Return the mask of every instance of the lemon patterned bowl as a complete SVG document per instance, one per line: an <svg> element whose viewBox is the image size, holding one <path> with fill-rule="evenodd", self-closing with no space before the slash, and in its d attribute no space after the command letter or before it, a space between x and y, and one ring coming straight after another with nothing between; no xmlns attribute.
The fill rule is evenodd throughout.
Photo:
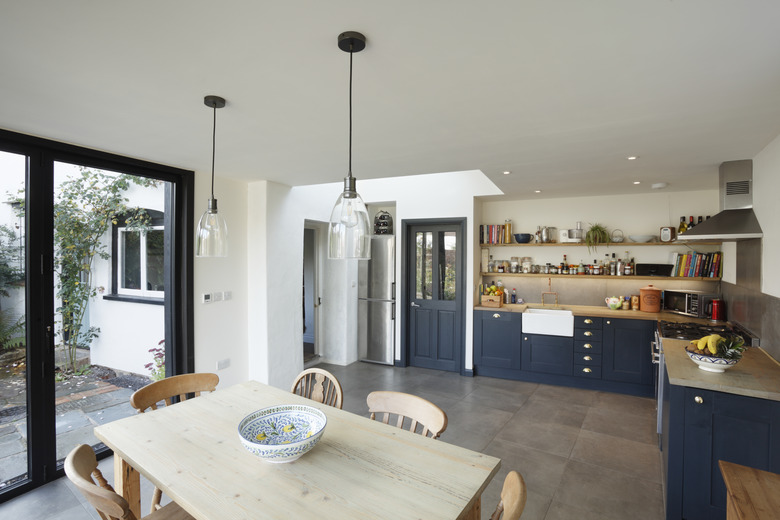
<svg viewBox="0 0 780 520"><path fill-rule="evenodd" d="M726 359L692 352L686 349L686 352L691 360L701 369L708 372L721 373L730 368L738 363L739 359Z"/></svg>
<svg viewBox="0 0 780 520"><path fill-rule="evenodd" d="M325 414L317 408L304 405L279 405L258 410L246 416L240 423L238 429L240 441L246 449L266 461L276 463L284 463L293 461L313 448L323 434L327 421Z"/></svg>

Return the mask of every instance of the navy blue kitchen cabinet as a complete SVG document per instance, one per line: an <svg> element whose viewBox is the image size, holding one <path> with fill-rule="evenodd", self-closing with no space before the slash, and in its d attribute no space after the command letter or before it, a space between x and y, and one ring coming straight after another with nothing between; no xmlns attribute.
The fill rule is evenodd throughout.
<svg viewBox="0 0 780 520"><path fill-rule="evenodd" d="M521 360L522 314L497 309L493 311L474 311L474 364L477 375L507 378L515 378L521 367Z"/></svg>
<svg viewBox="0 0 780 520"><path fill-rule="evenodd" d="M666 519L707 520L726 520L726 489L718 465L719 459L780 474L780 402L694 388L669 385L667 377L665 388L670 390L668 415L665 410L664 441L664 461L667 495Z"/></svg>
<svg viewBox="0 0 780 520"><path fill-rule="evenodd" d="M522 313L496 310L474 310L474 374L479 375L645 396L653 395L653 373L650 350L655 320L618 319L582 316L575 316L573 338L522 333Z"/></svg>
<svg viewBox="0 0 780 520"><path fill-rule="evenodd" d="M603 321L602 349L603 347L602 378L608 381L630 383L652 387L653 383L653 369L651 355L651 344L654 338L654 321L631 319L614 319L610 318Z"/></svg>
<svg viewBox="0 0 780 520"><path fill-rule="evenodd" d="M522 349L522 365L524 370L539 373L572 376L573 368L573 338L565 337L530 334L523 334Z"/></svg>

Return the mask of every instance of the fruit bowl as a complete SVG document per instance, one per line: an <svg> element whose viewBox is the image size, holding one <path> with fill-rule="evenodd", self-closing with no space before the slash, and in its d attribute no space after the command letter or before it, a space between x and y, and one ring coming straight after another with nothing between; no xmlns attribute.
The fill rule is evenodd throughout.
<svg viewBox="0 0 780 520"><path fill-rule="evenodd" d="M519 234L514 234L514 237L517 243L526 243L530 242L531 238L532 235L528 233L517 233Z"/></svg>
<svg viewBox="0 0 780 520"><path fill-rule="evenodd" d="M278 463L292 462L313 448L321 438L328 420L324 413L316 408L304 405L278 405L258 410L246 416L239 424L238 432L241 443L249 451L267 462Z"/></svg>
<svg viewBox="0 0 780 520"><path fill-rule="evenodd" d="M692 352L686 349L686 352L691 360L698 365L699 368L708 372L721 373L735 365L739 362L739 359L728 359Z"/></svg>

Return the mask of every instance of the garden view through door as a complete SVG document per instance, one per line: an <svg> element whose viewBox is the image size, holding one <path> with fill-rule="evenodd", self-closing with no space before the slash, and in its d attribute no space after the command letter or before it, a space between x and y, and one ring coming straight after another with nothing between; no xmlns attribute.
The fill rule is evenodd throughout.
<svg viewBox="0 0 780 520"><path fill-rule="evenodd" d="M52 469L37 474L30 469L53 459L58 469L71 449L82 442L104 450L92 433L94 426L136 413L128 403L132 391L148 383L151 377L165 376L164 355L165 264L167 255L166 196L170 183L62 162L53 162L53 219L51 223L53 258L50 265L41 257L27 259L27 222L42 206L30 205L30 193L25 183L30 171L30 157L0 150L0 494L28 481L48 480L54 477ZM54 280L48 284L54 311L53 325L34 326L37 309L29 317L30 303L40 299L26 275L26 265L38 266L42 273L50 266ZM45 342L35 329L45 329Z"/></svg>
<svg viewBox="0 0 780 520"><path fill-rule="evenodd" d="M54 162L54 276L56 385L55 398L57 447L56 458L59 462L78 444L85 443L95 446L99 443L92 433L94 426L136 413L129 404L129 397L135 389L149 382L148 376L164 377L164 337L165 182L62 162Z"/></svg>
<svg viewBox="0 0 780 520"><path fill-rule="evenodd" d="M27 166L27 157L23 155L0 152L0 231L0 448L0 492L8 486L28 477L28 458L26 420L28 409L28 390L25 309L26 305L25 276L25 234L24 221L20 213L19 195L25 193L25 181Z"/></svg>

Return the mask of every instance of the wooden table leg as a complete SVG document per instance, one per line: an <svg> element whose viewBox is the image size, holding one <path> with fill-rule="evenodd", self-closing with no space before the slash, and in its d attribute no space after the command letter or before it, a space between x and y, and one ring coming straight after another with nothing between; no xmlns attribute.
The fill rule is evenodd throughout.
<svg viewBox="0 0 780 520"><path fill-rule="evenodd" d="M466 511L464 517L463 515L463 520L481 520L481 496L476 498L472 504L470 509Z"/></svg>
<svg viewBox="0 0 780 520"><path fill-rule="evenodd" d="M114 488L116 492L126 499L129 505L130 509L137 518L141 518L140 476L140 474L118 455L115 452L114 459Z"/></svg>

